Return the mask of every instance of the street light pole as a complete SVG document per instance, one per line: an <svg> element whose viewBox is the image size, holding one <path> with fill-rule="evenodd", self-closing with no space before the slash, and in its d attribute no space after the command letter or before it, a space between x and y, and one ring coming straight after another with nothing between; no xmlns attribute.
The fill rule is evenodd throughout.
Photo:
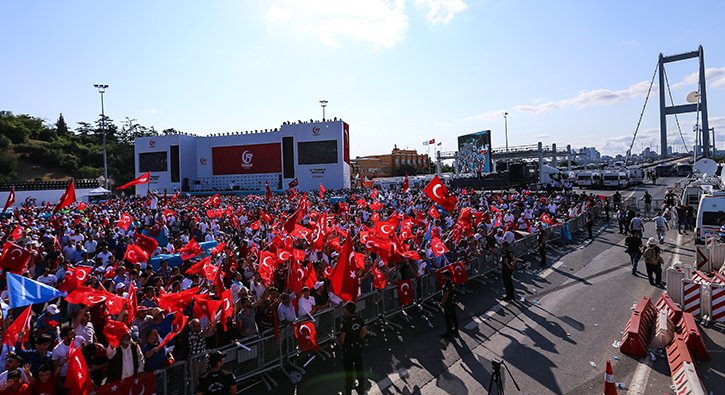
<svg viewBox="0 0 725 395"><path fill-rule="evenodd" d="M328 102L327 100L321 100L320 103L322 107L323 111L323 119L322 117L323 123L325 120L325 108Z"/></svg>
<svg viewBox="0 0 725 395"><path fill-rule="evenodd" d="M103 153L104 169L104 173L105 189L108 189L108 181L107 162L106 139L105 120L105 116L103 96L108 85L102 84L93 84L98 90L101 96L102 116L101 123L103 138Z"/></svg>
<svg viewBox="0 0 725 395"><path fill-rule="evenodd" d="M509 148L508 141L507 124L507 118L508 112L506 112L504 113L505 125L505 132L506 146L506 150L507 152Z"/></svg>

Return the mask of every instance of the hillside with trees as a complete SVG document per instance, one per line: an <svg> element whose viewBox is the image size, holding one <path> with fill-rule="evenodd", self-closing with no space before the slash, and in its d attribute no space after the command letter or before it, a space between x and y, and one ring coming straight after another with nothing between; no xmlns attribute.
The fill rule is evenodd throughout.
<svg viewBox="0 0 725 395"><path fill-rule="evenodd" d="M49 124L40 118L25 114L15 115L9 111L0 111L0 182L29 181L47 177L35 177L28 179L31 173L24 171L27 166L43 167L52 173L56 178L68 177L94 179L103 175L103 132L106 131L106 143L109 185L121 185L135 178L134 173L134 138L160 135L153 127L145 127L128 118L119 127L108 117L102 118L93 123L79 121L75 130L69 128L62 114L54 124ZM173 129L165 129L161 134L178 133Z"/></svg>

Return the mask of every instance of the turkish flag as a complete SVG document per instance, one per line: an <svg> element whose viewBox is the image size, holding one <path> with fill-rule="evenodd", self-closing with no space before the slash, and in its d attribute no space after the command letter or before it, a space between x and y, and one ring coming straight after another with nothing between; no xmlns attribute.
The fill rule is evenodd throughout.
<svg viewBox="0 0 725 395"><path fill-rule="evenodd" d="M203 272L206 273L206 268L210 263L211 256L208 256L193 265L188 269L187 269L185 273L192 274L199 274Z"/></svg>
<svg viewBox="0 0 725 395"><path fill-rule="evenodd" d="M32 316L32 312L29 308L33 305L29 305L16 319L14 319L2 336L2 344L4 345L15 346L19 339L19 335L20 331L24 331L25 335L23 339L23 343L28 342L30 331L30 324Z"/></svg>
<svg viewBox="0 0 725 395"><path fill-rule="evenodd" d="M226 329L226 324L229 318L234 316L234 305L232 297L232 293L231 288L222 293L222 300L220 321L223 325L222 327Z"/></svg>
<svg viewBox="0 0 725 395"><path fill-rule="evenodd" d="M380 237L367 235L365 245L367 252L375 252L378 254L390 254L392 250L392 244L390 240L384 239Z"/></svg>
<svg viewBox="0 0 725 395"><path fill-rule="evenodd" d="M128 293L127 300L128 323L132 323L138 312L138 307L137 294L133 282L131 282Z"/></svg>
<svg viewBox="0 0 725 395"><path fill-rule="evenodd" d="M119 344L122 336L130 330L124 323L118 321L110 320L110 319L106 321L103 329L103 333L105 336L109 344L115 348L119 347Z"/></svg>
<svg viewBox="0 0 725 395"><path fill-rule="evenodd" d="M66 271L66 275L61 284L57 288L59 291L69 293L74 290L85 282L92 269L91 267L79 266L80 267L70 269Z"/></svg>
<svg viewBox="0 0 725 395"><path fill-rule="evenodd" d="M386 285L386 280L382 273L378 270L377 265L373 265L373 283L374 287L380 289L384 289Z"/></svg>
<svg viewBox="0 0 725 395"><path fill-rule="evenodd" d="M273 197L273 195L268 183L266 179L265 181L265 186L266 198L271 200Z"/></svg>
<svg viewBox="0 0 725 395"><path fill-rule="evenodd" d="M397 282L398 293L401 305L406 306L412 304L414 299L411 284L411 279L400 281Z"/></svg>
<svg viewBox="0 0 725 395"><path fill-rule="evenodd" d="M31 252L11 242L6 242L3 248L3 253L1 258L0 256L0 268L9 269L12 273L21 274L30 260L33 256Z"/></svg>
<svg viewBox="0 0 725 395"><path fill-rule="evenodd" d="M155 375L151 372L146 374L141 378L135 375L119 381L112 382L96 388L96 395L147 395L156 393L155 386Z"/></svg>
<svg viewBox="0 0 725 395"><path fill-rule="evenodd" d="M418 252L414 251L405 251L400 253L403 257L417 261L420 260L420 256L419 256Z"/></svg>
<svg viewBox="0 0 725 395"><path fill-rule="evenodd" d="M149 183L150 176L150 172L148 172L130 182L122 186L115 188L118 189L125 189L131 186L139 185Z"/></svg>
<svg viewBox="0 0 725 395"><path fill-rule="evenodd" d="M375 223L376 233L381 236L383 236L389 238L391 237L394 231L396 226L394 226L389 222L391 221L376 221Z"/></svg>
<svg viewBox="0 0 725 395"><path fill-rule="evenodd" d="M11 234L13 240L16 240L20 238L23 234L23 230L21 226L20 225L16 225L16 227Z"/></svg>
<svg viewBox="0 0 725 395"><path fill-rule="evenodd" d="M183 330L187 323L188 317L180 312L176 312L174 319L172 322L172 329L170 333L163 339L159 345L159 348L163 348L167 344L177 335Z"/></svg>
<svg viewBox="0 0 725 395"><path fill-rule="evenodd" d="M190 259L198 255L203 253L203 250L195 239L191 238L188 244L177 251L179 252L182 260Z"/></svg>
<svg viewBox="0 0 725 395"><path fill-rule="evenodd" d="M431 239L431 248L435 256L437 257L444 254L450 250L446 247L446 246L439 238L436 237Z"/></svg>
<svg viewBox="0 0 725 395"><path fill-rule="evenodd" d="M323 195L326 191L326 190L322 184L320 184L320 193L319 195L320 199L323 199Z"/></svg>
<svg viewBox="0 0 725 395"><path fill-rule="evenodd" d="M299 264L296 260L290 260L288 264L286 287L291 290L295 293L299 295L301 291L305 277L305 271Z"/></svg>
<svg viewBox="0 0 725 395"><path fill-rule="evenodd" d="M85 202L81 202L78 206L77 209L80 211L84 211L86 209L86 205Z"/></svg>
<svg viewBox="0 0 725 395"><path fill-rule="evenodd" d="M403 192L407 193L410 190L409 185L409 179L407 173L407 171L404 180L403 188Z"/></svg>
<svg viewBox="0 0 725 395"><path fill-rule="evenodd" d="M134 239L136 245L146 252L149 256L154 253L158 246L158 242L154 239L140 233L136 233Z"/></svg>
<svg viewBox="0 0 725 395"><path fill-rule="evenodd" d="M373 203L369 204L370 209L374 211L377 211L382 209L383 208L383 204L382 203L378 201L374 201ZM376 214L380 215L377 213L376 213Z"/></svg>
<svg viewBox="0 0 725 395"><path fill-rule="evenodd" d="M218 300L213 300L209 299L209 294L198 294L193 296L194 301L195 299L194 314L195 318L201 319L205 315L211 322L221 306L222 301Z"/></svg>
<svg viewBox="0 0 725 395"><path fill-rule="evenodd" d="M149 256L147 252L142 249L137 245L128 245L126 251L124 258L133 264L139 263L143 263L148 262Z"/></svg>
<svg viewBox="0 0 725 395"><path fill-rule="evenodd" d="M209 203L213 205L213 207L217 207L221 203L219 193L217 193L211 197L210 198L205 204L206 206Z"/></svg>
<svg viewBox="0 0 725 395"><path fill-rule="evenodd" d="M448 192L445 186L441 181L437 175L436 175L432 181L428 184L424 190L425 194L435 202L442 206L445 210L449 211L453 211L458 200L454 197L449 196Z"/></svg>
<svg viewBox="0 0 725 395"><path fill-rule="evenodd" d="M298 209L286 220L283 227L288 233L292 233L296 228L298 219L299 219L300 215L300 210Z"/></svg>
<svg viewBox="0 0 725 395"><path fill-rule="evenodd" d="M67 296L65 298L67 302L77 304L82 303L86 305L94 305L105 302L109 313L112 314L119 314L122 310L126 299L108 292L80 285Z"/></svg>
<svg viewBox="0 0 725 395"><path fill-rule="evenodd" d="M553 224L554 220L546 213L544 213L540 218L542 221L551 226Z"/></svg>
<svg viewBox="0 0 725 395"><path fill-rule="evenodd" d="M272 274L277 265L277 259L275 255L267 251L262 251L260 258L260 263L258 267L258 272L260 273L260 277L264 280L265 284L269 283Z"/></svg>
<svg viewBox="0 0 725 395"><path fill-rule="evenodd" d="M455 284L462 284L468 281L468 277L463 263L459 261L451 264L450 269L452 273L453 280Z"/></svg>
<svg viewBox="0 0 725 395"><path fill-rule="evenodd" d="M428 211L428 214L432 216L433 218L438 219L440 218L440 215L438 211L433 204L430 208Z"/></svg>
<svg viewBox="0 0 725 395"><path fill-rule="evenodd" d="M330 278L333 292L345 301L356 301L358 296L359 282L357 275L357 269L354 255L354 251L352 247L351 241L348 237L345 242L337 264Z"/></svg>
<svg viewBox="0 0 725 395"><path fill-rule="evenodd" d="M213 218L217 216L217 214L215 210L208 209L207 208L206 213L209 218Z"/></svg>
<svg viewBox="0 0 725 395"><path fill-rule="evenodd" d="M211 249L210 248L209 254L211 255L215 255L222 251L226 247L227 243L225 242L221 242L223 243L219 244Z"/></svg>
<svg viewBox="0 0 725 395"><path fill-rule="evenodd" d="M53 214L57 213L59 210L67 206L76 202L75 190L74 186L74 182L73 179L61 197L59 201L54 208Z"/></svg>
<svg viewBox="0 0 725 395"><path fill-rule="evenodd" d="M180 312L186 308L191 302L195 294L199 292L199 288L195 287L176 293L166 293L159 296L158 306L170 312Z"/></svg>
<svg viewBox="0 0 725 395"><path fill-rule="evenodd" d="M14 186L12 186L11 189L11 191L9 195L5 205L3 209L2 213L5 213L7 209L13 205L15 201L15 193Z"/></svg>
<svg viewBox="0 0 725 395"><path fill-rule="evenodd" d="M116 225L120 228L125 230L123 231L128 231L128 229L132 223L134 219L130 214L124 212Z"/></svg>
<svg viewBox="0 0 725 395"><path fill-rule="evenodd" d="M163 213L164 218L168 219L169 217L173 217L175 216L175 212L171 210L165 209L164 208Z"/></svg>
<svg viewBox="0 0 725 395"><path fill-rule="evenodd" d="M75 348L74 343L72 341L68 351L67 372L65 386L69 389L69 393L75 395L85 395L93 389L93 383L90 377L88 368L85 361L81 348Z"/></svg>
<svg viewBox="0 0 725 395"><path fill-rule="evenodd" d="M314 286L317 282L317 277L316 272L314 268L314 265L310 262L305 266L304 270L305 274L304 285L308 287L310 290L314 289Z"/></svg>
<svg viewBox="0 0 725 395"><path fill-rule="evenodd" d="M314 322L306 322L302 323L296 323L295 334L300 348L300 352L313 351L320 351L317 336L314 325Z"/></svg>

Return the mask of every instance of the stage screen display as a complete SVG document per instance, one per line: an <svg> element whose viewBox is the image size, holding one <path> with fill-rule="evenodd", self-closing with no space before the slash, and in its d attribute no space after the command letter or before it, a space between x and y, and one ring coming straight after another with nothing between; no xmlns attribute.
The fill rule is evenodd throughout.
<svg viewBox="0 0 725 395"><path fill-rule="evenodd" d="M491 131L487 130L458 137L458 149L459 157L458 159L459 171L463 173L487 173L491 172L492 165L491 154Z"/></svg>
<svg viewBox="0 0 725 395"><path fill-rule="evenodd" d="M230 146L212 147L212 153L213 175L257 174L262 173L280 173L282 168L281 161L281 147L280 143L270 143L266 144L260 144L237 146Z"/></svg>
<svg viewBox="0 0 725 395"><path fill-rule="evenodd" d="M168 162L167 151L161 152L139 153L139 172L143 173L148 172L164 172L168 170Z"/></svg>
<svg viewBox="0 0 725 395"><path fill-rule="evenodd" d="M333 164L338 163L338 155L337 140L325 140L323 141L302 142L298 143L298 161L299 165Z"/></svg>

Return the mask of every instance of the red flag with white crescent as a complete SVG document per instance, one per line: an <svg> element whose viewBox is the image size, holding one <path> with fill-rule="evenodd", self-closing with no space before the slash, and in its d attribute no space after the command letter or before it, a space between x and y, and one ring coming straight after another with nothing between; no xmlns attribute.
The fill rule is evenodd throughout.
<svg viewBox="0 0 725 395"><path fill-rule="evenodd" d="M130 214L124 212L116 225L120 228L125 230L123 231L128 231L128 229L132 223L134 219Z"/></svg>
<svg viewBox="0 0 725 395"><path fill-rule="evenodd" d="M401 305L405 306L409 305L413 303L413 294L411 284L411 279L400 281L397 282L398 293Z"/></svg>
<svg viewBox="0 0 725 395"><path fill-rule="evenodd" d="M12 186L11 189L11 191L9 195L5 205L3 209L2 213L5 213L7 209L13 205L15 201L15 193L14 186Z"/></svg>
<svg viewBox="0 0 725 395"><path fill-rule="evenodd" d="M125 189L131 186L145 184L149 183L150 176L150 172L147 172L136 179L122 186L115 188L118 189Z"/></svg>
<svg viewBox="0 0 725 395"><path fill-rule="evenodd" d="M318 340L314 325L314 322L305 322L301 323L297 323L295 326L295 335L297 339L300 348L300 352L313 351L320 351Z"/></svg>
<svg viewBox="0 0 725 395"><path fill-rule="evenodd" d="M147 374L142 378L136 375L134 375L119 381L115 381L96 388L96 395L141 395L156 394L154 374Z"/></svg>
<svg viewBox="0 0 725 395"><path fill-rule="evenodd" d="M172 330L161 342L158 347L162 349L166 344L183 330L186 325L187 321L187 316L180 312L176 312L174 319L172 322ZM145 375L153 377L155 375Z"/></svg>
<svg viewBox="0 0 725 395"><path fill-rule="evenodd" d="M54 208L53 214L57 213L59 210L67 206L76 202L77 200L75 194L74 182L73 179L61 197L59 201Z"/></svg>
<svg viewBox="0 0 725 395"><path fill-rule="evenodd" d="M435 256L437 257L444 254L450 250L446 247L446 245L438 238L436 237L431 239L431 248Z"/></svg>
<svg viewBox="0 0 725 395"><path fill-rule="evenodd" d="M442 206L446 210L450 212L455 208L457 201L456 197L449 196L448 192L445 186L437 175L436 175L432 181L428 184L424 190L425 194L435 202Z"/></svg>
<svg viewBox="0 0 725 395"><path fill-rule="evenodd" d="M409 187L409 179L407 173L406 173L403 186L403 192L409 192L410 188Z"/></svg>
<svg viewBox="0 0 725 395"><path fill-rule="evenodd" d="M76 395L85 395L93 389L93 383L90 377L90 373L84 358L81 348L74 348L74 342L71 342L71 345L68 351L67 372L65 387L69 388L69 393Z"/></svg>

